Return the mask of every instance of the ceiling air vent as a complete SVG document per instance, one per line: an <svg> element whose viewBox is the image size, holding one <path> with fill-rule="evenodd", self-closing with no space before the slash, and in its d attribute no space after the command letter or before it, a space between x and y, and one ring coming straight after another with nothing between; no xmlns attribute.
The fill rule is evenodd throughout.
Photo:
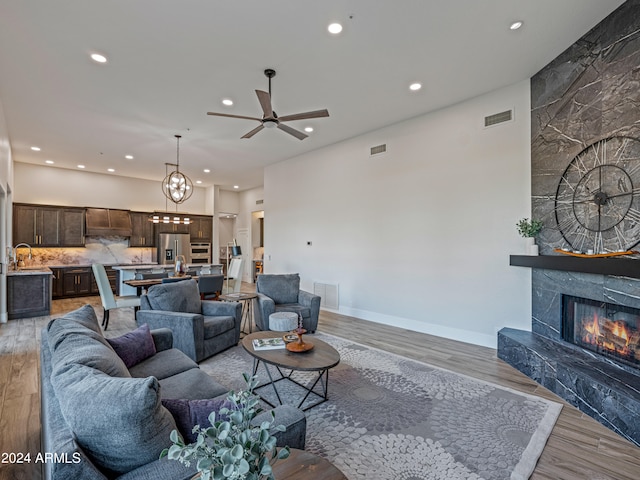
<svg viewBox="0 0 640 480"><path fill-rule="evenodd" d="M372 156L382 154L386 152L386 144L380 144L382 145L375 146L370 148L370 156Z"/></svg>
<svg viewBox="0 0 640 480"><path fill-rule="evenodd" d="M508 110L502 112L491 115L484 117L484 127L490 127L499 124L511 121L513 120L513 110Z"/></svg>

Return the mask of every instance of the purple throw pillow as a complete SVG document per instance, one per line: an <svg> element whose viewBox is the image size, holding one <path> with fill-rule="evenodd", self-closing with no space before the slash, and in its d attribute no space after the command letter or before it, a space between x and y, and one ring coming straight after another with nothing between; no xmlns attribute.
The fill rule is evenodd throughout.
<svg viewBox="0 0 640 480"><path fill-rule="evenodd" d="M197 441L197 435L192 432L194 426L198 425L202 428L207 428L212 426L207 417L214 411L216 412L216 420L228 420L228 415L219 415L219 411L223 408L234 409L233 405L227 398L217 398L213 399L200 399L196 400L176 399L162 399L162 404L173 416L179 431L186 443L193 443Z"/></svg>
<svg viewBox="0 0 640 480"><path fill-rule="evenodd" d="M135 330L116 338L107 339L108 342L122 360L127 368L131 368L147 358L153 356L156 352L155 344L149 328L148 324L144 324Z"/></svg>

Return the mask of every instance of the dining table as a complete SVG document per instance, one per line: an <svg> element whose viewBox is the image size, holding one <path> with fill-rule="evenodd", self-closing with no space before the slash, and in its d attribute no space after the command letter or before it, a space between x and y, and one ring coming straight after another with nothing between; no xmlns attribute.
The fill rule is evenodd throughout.
<svg viewBox="0 0 640 480"><path fill-rule="evenodd" d="M154 285L157 285L162 283L163 278L150 278L146 279L136 279L124 280L123 283L129 286L136 288L136 292L137 296L141 295L143 291ZM185 276L181 279L194 279L197 281L199 277L197 276Z"/></svg>

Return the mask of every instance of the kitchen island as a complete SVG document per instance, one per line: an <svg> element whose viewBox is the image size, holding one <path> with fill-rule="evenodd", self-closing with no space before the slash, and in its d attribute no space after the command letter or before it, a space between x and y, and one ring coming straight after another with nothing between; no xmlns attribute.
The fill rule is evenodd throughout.
<svg viewBox="0 0 640 480"><path fill-rule="evenodd" d="M131 264L129 265L118 265L111 267L118 272L117 281L117 295L122 296L137 295L137 289L124 283L125 281L135 279L137 274L167 272L169 276L172 276L174 268L172 264L165 265L155 264ZM188 264L186 269L194 275L207 274L222 274L222 265L218 264Z"/></svg>
<svg viewBox="0 0 640 480"><path fill-rule="evenodd" d="M51 285L52 271L47 267L32 267L15 270L11 270L7 272L7 302L8 320L46 315L50 314L52 294L52 283Z"/></svg>

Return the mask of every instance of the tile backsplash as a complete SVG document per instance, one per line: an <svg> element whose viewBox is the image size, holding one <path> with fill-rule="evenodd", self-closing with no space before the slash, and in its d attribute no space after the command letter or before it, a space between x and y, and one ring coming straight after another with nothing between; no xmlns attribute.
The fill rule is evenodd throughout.
<svg viewBox="0 0 640 480"><path fill-rule="evenodd" d="M17 255L23 255L27 266L53 266L76 265L88 265L93 263L114 264L149 263L156 263L156 248L129 248L129 241L127 237L111 236L109 237L87 237L85 248L32 248L32 260L27 259L28 248L18 248Z"/></svg>

